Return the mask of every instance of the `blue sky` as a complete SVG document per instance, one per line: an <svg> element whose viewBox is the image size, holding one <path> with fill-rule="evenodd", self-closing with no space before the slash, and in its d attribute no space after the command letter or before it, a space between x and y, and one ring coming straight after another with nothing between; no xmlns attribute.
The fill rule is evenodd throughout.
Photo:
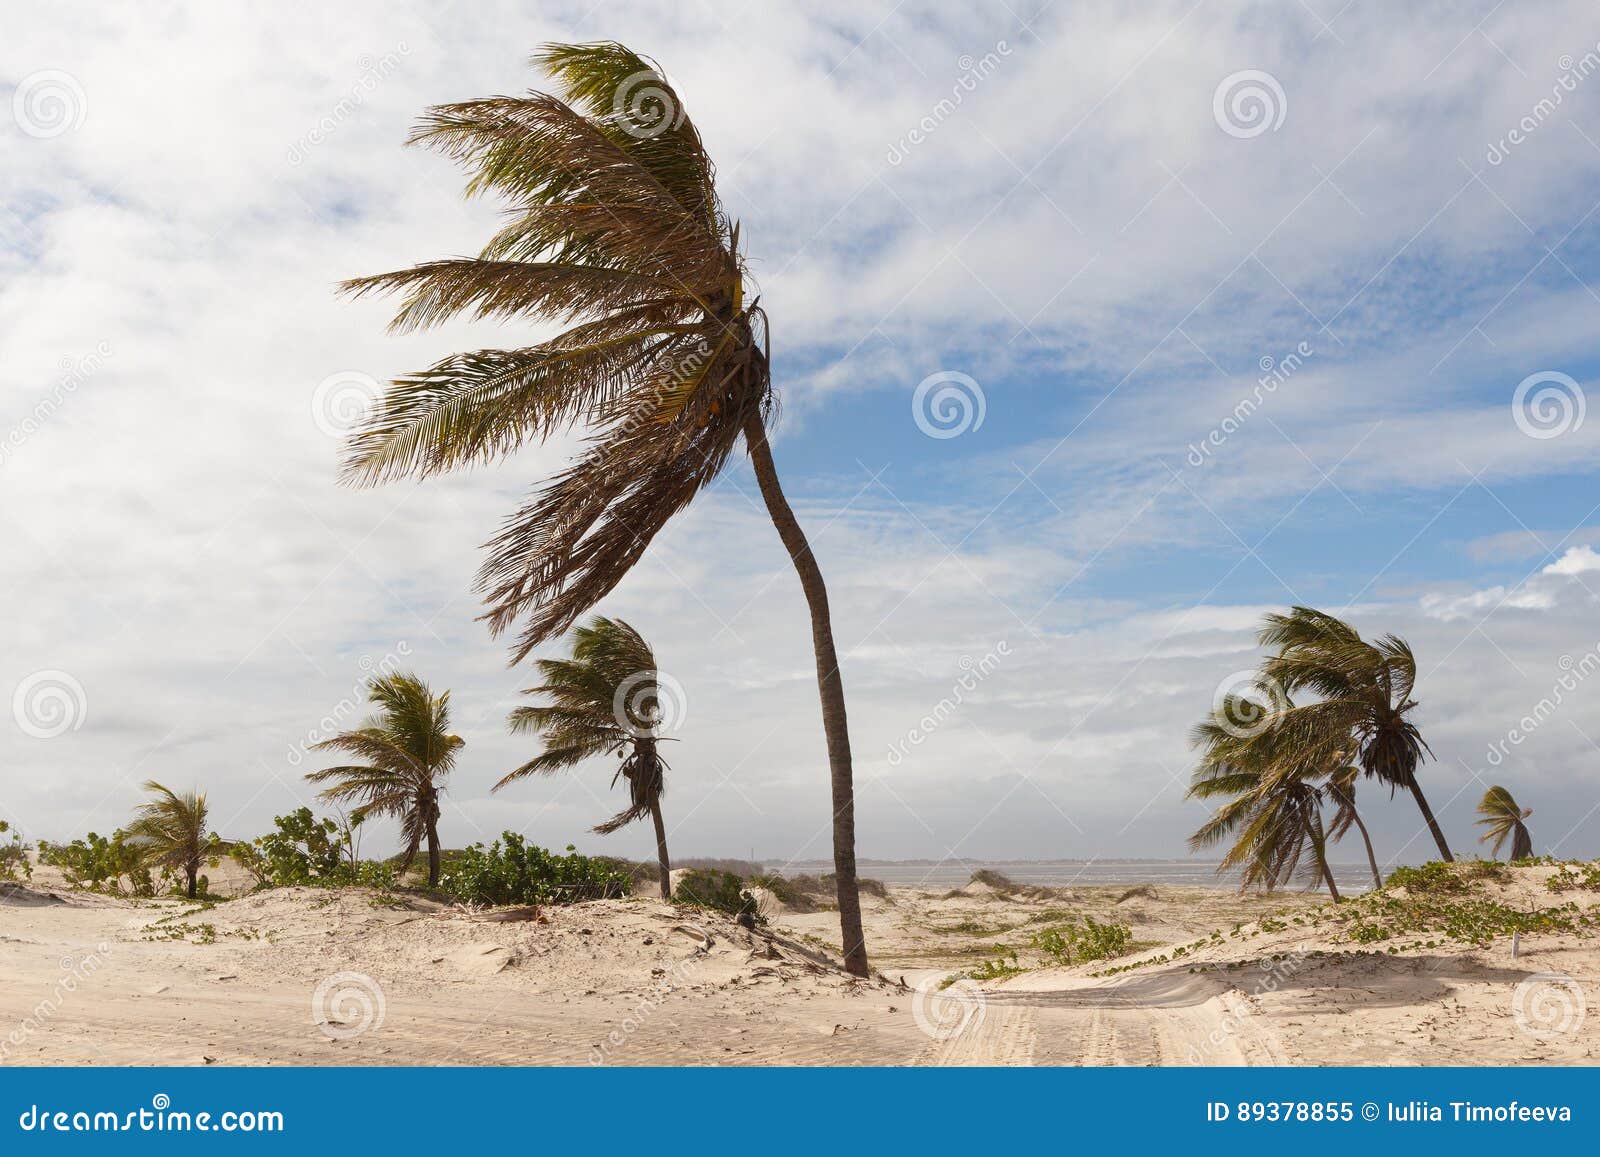
<svg viewBox="0 0 1600 1157"><path fill-rule="evenodd" d="M226 835L249 835L308 797L294 747L386 656L454 689L467 752L452 788L445 837L455 844L516 828L547 844L643 853L643 831L600 840L586 828L611 812L605 770L491 796L488 787L526 754L502 723L527 679L477 621L470 579L497 520L575 445L571 438L457 479L357 493L334 487L342 396L454 350L527 340L533 326L466 326L390 338L383 303L335 300L337 279L473 249L493 226L495 206L461 201L459 177L444 160L398 146L427 104L537 84L525 57L542 40L617 38L661 60L713 152L771 317L782 406L775 453L832 584L860 780L862 855L891 857L1177 855L1203 812L1182 799L1189 730L1227 679L1254 664L1253 623L1295 600L1346 612L1363 631L1406 635L1422 659L1421 720L1438 756L1423 778L1456 846L1472 846L1472 803L1495 781L1535 808L1536 845L1600 855L1600 690L1581 682L1529 730L1520 722L1599 641L1600 416L1585 414L1600 367L1600 20L1588 5L1111 4L1008 5L885 4L753 11L730 5L356 5L300 12L174 4L157 17L66 3L16 17L0 53L0 454L0 525L13 545L0 574L13 613L0 628L4 688L65 687L68 725L0 727L0 815L47 839L119 823L147 777L209 789ZM827 854L822 746L800 593L741 464L671 529L603 608L637 623L685 692L668 817L683 852L811 858ZM1416 809L1369 791L1369 818L1383 858L1420 858ZM935 438L917 388L937 374L974 408L962 432ZM1004 660L898 763L888 756L1001 643ZM1529 732L1498 764L1486 754L1512 730Z"/></svg>

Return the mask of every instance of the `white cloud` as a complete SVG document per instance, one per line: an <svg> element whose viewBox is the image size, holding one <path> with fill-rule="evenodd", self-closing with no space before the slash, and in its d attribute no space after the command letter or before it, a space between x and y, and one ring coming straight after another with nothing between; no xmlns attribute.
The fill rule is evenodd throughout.
<svg viewBox="0 0 1600 1157"><path fill-rule="evenodd" d="M500 725L527 673L507 671L470 590L480 545L528 484L557 468L570 440L461 478L354 493L333 486L337 451L309 410L317 383L338 370L390 376L457 348L527 338L520 325L387 337L383 304L334 300L339 278L474 248L494 219L494 205L461 203L459 175L443 160L397 147L426 104L532 84L524 57L542 39L620 36L666 62L718 159L729 205L744 221L786 375L779 465L830 441L840 402L960 364L990 385L990 457L907 458L905 470L942 486L870 487L849 459L788 476L831 580L862 782L863 854L1175 854L1198 812L1180 803L1187 733L1219 678L1249 663L1264 595L1226 591L1193 608L1091 584L1100 567L1135 548L1173 575L1253 519L1273 520L1325 472L1355 496L1594 471L1600 423L1542 442L1517 432L1508 399L1523 374L1585 357L1600 305L1577 279L1597 157L1573 126L1551 122L1502 165L1486 168L1482 151L1530 106L1558 56L1593 46L1589 7L1556 3L1537 21L1478 13L1346 10L1331 36L1293 10L1103 3L1048 7L1026 30L1005 10L951 5L931 17L880 4L821 20L795 7L633 7L345 5L308 20L267 8L183 5L159 19L73 2L10 18L0 50L0 90L45 67L73 73L88 100L81 127L46 141L0 126L0 435L58 390L64 367L105 345L108 355L0 465L1 584L12 612L0 628L2 692L38 669L70 670L89 696L84 728L48 741L0 727L0 808L48 837L118 823L147 776L208 787L227 835L246 835L306 796L286 753L377 659L405 643L426 676L453 689L468 748L445 825L453 843L517 826L558 847L609 812L601 774L487 794L520 747ZM670 811L690 851L822 854L828 815L807 628L796 582L738 475L667 533L606 608L639 620L692 697L692 728L674 753ZM1519 585L1470 574L1363 613L1362 629L1406 633L1431 664L1423 687L1442 810L1463 841L1476 754L1590 623L1587 546ZM1245 67L1273 71L1290 101L1282 130L1242 142L1213 124L1211 95L1221 77ZM1262 358L1305 339L1318 353L1199 470L1183 466L1184 449L1232 413ZM1570 726L1544 728L1516 771L1580 816L1579 774L1594 758ZM976 657L1005 639L1015 654L901 767L885 756ZM885 151L1002 38L1014 50L902 165ZM1034 479L1060 511L980 519L1042 459ZM1381 809L1378 830L1397 848L1416 825L1401 805ZM1594 125L1600 80L1562 115Z"/></svg>
<svg viewBox="0 0 1600 1157"><path fill-rule="evenodd" d="M1588 546L1578 546L1570 549L1557 561L1543 568L1542 574L1573 576L1600 570L1600 554Z"/></svg>

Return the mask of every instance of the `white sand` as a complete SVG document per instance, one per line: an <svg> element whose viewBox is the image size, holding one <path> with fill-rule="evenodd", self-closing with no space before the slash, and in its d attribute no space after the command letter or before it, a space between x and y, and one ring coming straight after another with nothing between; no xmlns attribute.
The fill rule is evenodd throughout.
<svg viewBox="0 0 1600 1157"><path fill-rule="evenodd" d="M1243 897L1222 890L1158 887L1154 898L1104 886L1008 897L980 887L949 897L902 888L865 902L870 947L886 978L860 983L780 953L724 917L686 912L649 898L544 909L543 920L504 922L419 900L393 901L361 890L282 889L202 908L172 900L134 902L67 890L45 869L0 907L0 1063L19 1064L658 1064L1593 1064L1599 1036L1592 1025L1532 1035L1517 1014L1518 988L1532 973L1562 973L1600 1007L1600 949L1586 936L1531 937L1514 962L1503 939L1485 951L1453 946L1363 954L1327 925L1259 932L1254 919L1269 912L1306 913L1324 906L1316 896ZM1113 963L1155 956L1219 930L1223 937L1172 961L1097 979L1094 968L1038 969L995 983L966 1005L898 987L978 963L998 944L1025 945L1030 932L1065 912L1128 923L1143 953ZM773 930L819 949L837 950L834 913L787 913L768 899ZM1549 894L1532 868L1504 893L1518 904L1595 903L1593 893ZM941 1024L966 1028L944 1041L929 1033ZM1531 989L1534 1002L1567 993Z"/></svg>

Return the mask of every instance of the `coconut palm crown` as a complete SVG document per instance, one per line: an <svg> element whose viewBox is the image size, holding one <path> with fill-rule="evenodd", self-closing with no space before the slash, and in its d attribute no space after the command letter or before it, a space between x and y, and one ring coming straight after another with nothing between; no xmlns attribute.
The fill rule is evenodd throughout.
<svg viewBox="0 0 1600 1157"><path fill-rule="evenodd" d="M331 767L306 774L307 781L328 785L318 794L322 800L338 804L355 803L349 821L357 824L374 815L398 819L404 844L401 872L408 870L425 839L428 846L428 884L438 885L441 864L438 824L443 785L465 741L450 732L449 691L434 697L426 683L412 673L382 676L369 684L369 698L380 710L355 730L344 732L311 746L311 751L339 751L356 757L361 763Z"/></svg>
<svg viewBox="0 0 1600 1157"><path fill-rule="evenodd" d="M621 620L598 616L573 631L571 658L542 660L536 664L544 682L523 693L548 699L548 703L520 706L511 712L508 722L513 733L540 733L546 746L542 753L503 776L494 791L529 776L554 774L600 756L614 756L620 759L613 780L626 779L631 799L628 806L592 830L607 835L649 815L655 828L662 899L671 900L670 867L661 802L665 791L664 772L669 766L659 753L659 728L663 720L662 694L653 650L634 627Z"/></svg>
<svg viewBox="0 0 1600 1157"><path fill-rule="evenodd" d="M1507 788L1496 785L1489 788L1476 809L1480 818L1477 823L1487 828L1480 842L1491 842L1491 857L1498 858L1501 849L1509 839L1510 845L1509 860L1529 859L1533 854L1531 835L1524 821L1533 814L1533 809L1522 809Z"/></svg>
<svg viewBox="0 0 1600 1157"><path fill-rule="evenodd" d="M1415 707L1416 660L1407 642L1389 634L1373 642L1364 641L1352 626L1325 612L1297 606L1286 614L1267 614L1259 635L1261 644L1274 651L1262 665L1262 675L1289 696L1306 690L1317 698L1279 713L1274 727L1307 761L1327 767L1352 757L1366 775L1412 795L1444 861L1454 859L1415 775L1424 756L1432 754L1411 717Z"/></svg>
<svg viewBox="0 0 1600 1157"><path fill-rule="evenodd" d="M129 843L138 849L144 864L183 873L186 897L197 897L199 870L220 845L217 836L207 831L208 811L206 795L189 791L181 795L151 779L143 784L144 789L155 797L139 807L126 831Z"/></svg>
<svg viewBox="0 0 1600 1157"><path fill-rule="evenodd" d="M1268 713L1268 707L1241 697L1230 697L1217 714L1194 727L1190 738L1201 754L1188 794L1192 798L1223 800L1211 818L1188 839L1193 851L1231 840L1217 871L1241 870L1241 886L1272 890L1291 879L1304 861L1311 884L1325 884L1336 902L1340 897L1327 857L1328 835L1320 813L1327 785L1315 782L1326 775L1314 765L1294 757L1271 729L1245 735L1217 719L1260 719Z"/></svg>
<svg viewBox="0 0 1600 1157"><path fill-rule="evenodd" d="M546 46L533 58L560 91L464 101L431 109L410 140L437 149L469 171L468 195L494 194L506 204L505 223L477 255L442 259L346 283L350 293L401 293L394 330L413 331L456 317L538 319L563 327L557 335L521 347L460 353L394 382L348 445L347 480L359 484L430 475L497 460L578 424L592 435L577 459L547 484L534 490L492 540L478 579L496 633L519 624L512 661L564 630L618 584L669 520L719 475L743 438L765 505L798 574L809 607L831 781L835 866L845 964L856 975L868 974L856 879L853 776L843 691L823 576L780 486L765 429L774 407L766 316L748 282L739 229L717 198L714 166L674 87L656 65L615 43Z"/></svg>

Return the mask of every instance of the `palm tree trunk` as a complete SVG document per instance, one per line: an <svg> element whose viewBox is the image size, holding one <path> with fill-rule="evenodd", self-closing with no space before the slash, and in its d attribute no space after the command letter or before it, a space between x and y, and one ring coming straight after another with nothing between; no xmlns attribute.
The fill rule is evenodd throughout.
<svg viewBox="0 0 1600 1157"><path fill-rule="evenodd" d="M652 801L651 812L655 831L660 879L661 898L665 901L671 901L670 861L668 854L665 828L659 800Z"/></svg>
<svg viewBox="0 0 1600 1157"><path fill-rule="evenodd" d="M186 880L186 898L193 899L197 897L197 888L198 866L186 866L185 870Z"/></svg>
<svg viewBox="0 0 1600 1157"><path fill-rule="evenodd" d="M1428 828L1434 838L1443 861L1454 862L1454 858L1448 847L1443 833L1417 782L1414 773L1408 776L1407 790L1411 793L1421 812Z"/></svg>
<svg viewBox="0 0 1600 1157"><path fill-rule="evenodd" d="M1351 816L1361 834L1369 860L1369 864L1373 879L1374 889L1381 889L1383 885L1381 874L1377 864L1373 847L1367 828L1352 804L1350 808Z"/></svg>
<svg viewBox="0 0 1600 1157"><path fill-rule="evenodd" d="M744 433L761 494L778 533L796 569L810 611L818 683L831 777L834 861L844 963L849 974L862 977L870 975L861 916L856 864L853 774L844 693L834 644L826 586L811 549L782 491L761 415L753 407L744 419Z"/></svg>
<svg viewBox="0 0 1600 1157"><path fill-rule="evenodd" d="M436 820L430 819L427 826L428 855L429 871L428 881L430 887L436 887L439 882L441 867L441 854Z"/></svg>
<svg viewBox="0 0 1600 1157"><path fill-rule="evenodd" d="M1326 839L1319 812L1313 807L1310 818L1311 822L1311 836L1314 850L1321 875L1328 888L1331 897L1336 904L1342 899L1327 859L1326 850Z"/></svg>

